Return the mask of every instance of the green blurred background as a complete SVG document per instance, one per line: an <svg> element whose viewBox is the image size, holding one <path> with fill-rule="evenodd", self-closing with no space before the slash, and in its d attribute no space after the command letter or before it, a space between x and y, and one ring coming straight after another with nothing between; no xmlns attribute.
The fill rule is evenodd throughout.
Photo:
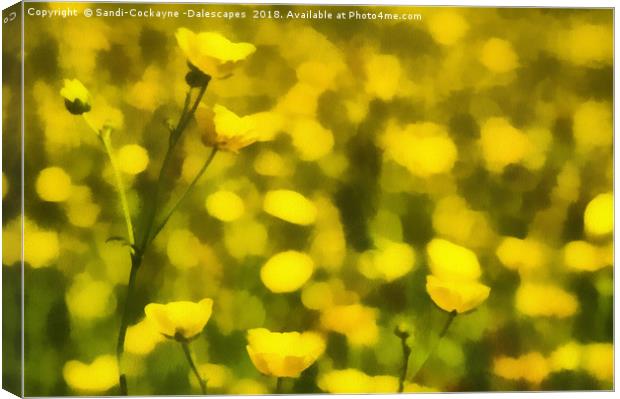
<svg viewBox="0 0 620 399"><path fill-rule="evenodd" d="M232 154L219 154L197 188L151 247L140 271L131 324L141 321L146 303L214 298L214 315L193 347L198 363L211 370L210 393L268 393L275 381L258 373L246 354L246 330L261 326L277 331L322 331L328 340L325 354L298 379L285 382L288 392L311 393L328 390L317 382L332 370L355 368L369 375L399 376L403 353L393 328L404 321L412 325L412 364L419 364L446 317L432 302L425 291L428 242L439 237L474 251L483 269L481 280L492 289L489 299L472 313L459 316L409 390L462 391L612 389L613 370L613 256L611 195L613 179L612 114L612 10L575 9L319 7L334 12L344 9L421 14L421 21L252 19L253 10L305 11L310 7L27 3L25 7L183 10L190 9L245 11L245 19L47 18L25 17L25 283L25 395L116 394L114 373L87 365L114 352L130 264L127 248L106 240L125 231L105 154L85 122L65 111L59 92L65 78L82 80L93 98L92 120L113 122L113 145L118 149L131 144L122 160L132 213L137 216L154 185L167 141L166 121L178 118L186 90L186 61L173 35L180 26L198 31L219 31L232 40L253 43L258 49L231 78L211 81L204 102L222 104L239 115L269 112L261 133L271 138ZM177 344L159 341L149 352L128 354L130 394L191 394L199 391ZM3 176L3 276L19 274L19 155L6 144L18 133L8 99L19 98L19 87L3 82L3 117L5 125ZM299 291L273 294L261 281L260 269L271 256L288 249L310 254L315 264L312 276ZM279 189L296 190L316 206L316 221L307 225L292 224L262 210L265 193ZM199 129L192 123L174 160L175 175L166 191L173 199L189 181L210 150L201 145ZM83 363L88 375L99 374L101 388L86 392L68 384L62 368L72 359ZM375 310L361 315L341 315L340 333L324 319L336 307L355 304ZM55 174L45 185L62 200L45 201L36 185L42 171L52 167ZM226 222L230 204L209 197L220 190L235 194L243 203ZM3 71L18 68L19 58L5 47ZM19 299L17 286L4 286L6 304ZM4 363L4 380L18 378L13 368ZM385 249L400 244L407 255ZM17 322L4 333L19 334Z"/></svg>

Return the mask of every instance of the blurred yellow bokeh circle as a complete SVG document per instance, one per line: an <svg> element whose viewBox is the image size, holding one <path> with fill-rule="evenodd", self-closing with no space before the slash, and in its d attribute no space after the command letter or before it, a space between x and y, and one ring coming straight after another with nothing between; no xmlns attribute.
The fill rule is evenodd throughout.
<svg viewBox="0 0 620 399"><path fill-rule="evenodd" d="M238 219L243 215L245 208L243 200L238 195L233 192L221 190L208 196L205 203L206 208L209 214L218 219L225 222L233 221Z"/></svg>
<svg viewBox="0 0 620 399"><path fill-rule="evenodd" d="M125 173L133 175L139 174L145 170L149 163L149 155L145 148L135 144L130 144L122 147L118 153L118 161L120 169Z"/></svg>
<svg viewBox="0 0 620 399"><path fill-rule="evenodd" d="M71 194L72 184L70 176L61 168L57 167L49 167L42 170L39 174L36 181L36 191L40 198L49 202L62 202L68 199Z"/></svg>
<svg viewBox="0 0 620 399"><path fill-rule="evenodd" d="M584 213L584 226L587 233L594 235L605 235L611 233L613 230L614 219L613 214L613 208L614 206L612 193L606 193L598 195L588 203Z"/></svg>
<svg viewBox="0 0 620 399"><path fill-rule="evenodd" d="M286 251L277 254L270 258L263 266L260 273L261 280L269 290L275 293L282 293L295 291L302 287L308 280L311 276L314 270L314 261L307 255L303 253L295 251Z"/></svg>
<svg viewBox="0 0 620 399"><path fill-rule="evenodd" d="M316 206L309 200L298 192L289 190L274 190L268 192L265 196L263 206L264 211L269 214L276 217L294 224L303 225L308 225L315 222L317 214Z"/></svg>

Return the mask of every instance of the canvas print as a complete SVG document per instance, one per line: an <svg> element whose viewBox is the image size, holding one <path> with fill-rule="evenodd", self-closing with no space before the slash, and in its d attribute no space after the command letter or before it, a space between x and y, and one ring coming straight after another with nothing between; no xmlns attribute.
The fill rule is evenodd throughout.
<svg viewBox="0 0 620 399"><path fill-rule="evenodd" d="M613 390L613 9L596 8L555 8L99 3L26 2L4 11L3 74L3 388L26 396L364 393Z"/></svg>

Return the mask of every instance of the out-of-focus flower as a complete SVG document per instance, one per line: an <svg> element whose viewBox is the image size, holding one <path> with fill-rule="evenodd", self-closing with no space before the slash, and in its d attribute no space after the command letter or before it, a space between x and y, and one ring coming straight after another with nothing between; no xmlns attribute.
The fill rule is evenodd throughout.
<svg viewBox="0 0 620 399"><path fill-rule="evenodd" d="M116 308L116 298L113 294L113 285L106 281L100 281L93 279L88 273L83 273L74 277L72 284L65 294L65 300L69 311L73 317L85 320L90 320L103 318L113 313Z"/></svg>
<svg viewBox="0 0 620 399"><path fill-rule="evenodd" d="M457 43L466 33L469 27L464 17L456 10L445 9L431 15L428 21L428 28L431 35L437 43L448 46Z"/></svg>
<svg viewBox="0 0 620 399"><path fill-rule="evenodd" d="M563 252L564 264L573 269L581 271L595 271L605 267L613 263L613 249L611 246L605 247L598 247L585 241L571 241L564 246Z"/></svg>
<svg viewBox="0 0 620 399"><path fill-rule="evenodd" d="M523 162L532 150L533 146L528 136L520 130L511 125L507 119L499 117L493 117L486 120L482 125L480 135L480 144L487 169L492 172L499 173L508 165Z"/></svg>
<svg viewBox="0 0 620 399"><path fill-rule="evenodd" d="M510 42L497 38L490 38L483 46L480 56L480 60L483 65L492 72L497 73L504 73L512 71L519 66L519 61L518 56L515 52Z"/></svg>
<svg viewBox="0 0 620 399"><path fill-rule="evenodd" d="M243 200L236 194L234 192L221 190L209 195L204 203L209 214L218 219L225 222L230 222L238 219L243 215L245 208Z"/></svg>
<svg viewBox="0 0 620 399"><path fill-rule="evenodd" d="M314 270L314 261L306 254L292 250L279 253L271 257L261 268L260 275L262 281L269 290L275 293L282 293L295 291L302 287L308 280L311 276Z"/></svg>
<svg viewBox="0 0 620 399"><path fill-rule="evenodd" d="M206 381L208 389L221 389L229 384L232 378L232 371L227 367L219 364L209 363L197 365L197 367L203 381ZM198 389L198 381L194 378L194 374L190 370L189 375L189 379L194 386L195 384Z"/></svg>
<svg viewBox="0 0 620 399"><path fill-rule="evenodd" d="M149 156L147 150L142 146L134 144L130 144L122 147L118 152L118 161L120 169L127 174L134 175L141 173L146 169L149 163Z"/></svg>
<svg viewBox="0 0 620 399"><path fill-rule="evenodd" d="M592 343L583 346L582 358L583 364L583 368L600 380L607 381L612 381L614 374L614 351L613 344L609 343Z"/></svg>
<svg viewBox="0 0 620 399"><path fill-rule="evenodd" d="M549 362L550 366L553 371L568 370L575 370L579 368L581 364L582 347L578 343L571 341L555 349L549 357Z"/></svg>
<svg viewBox="0 0 620 399"><path fill-rule="evenodd" d="M153 322L160 333L168 338L173 338L179 340L190 340L199 335L211 316L213 303L212 299L206 298L197 303L186 301L180 301L163 304L151 303L145 307L146 318Z"/></svg>
<svg viewBox="0 0 620 399"><path fill-rule="evenodd" d="M351 368L342 370L334 370L320 375L318 379L318 385L323 391L336 394L353 393L394 393L398 391L398 379L393 376L384 375L370 376L356 369Z"/></svg>
<svg viewBox="0 0 620 399"><path fill-rule="evenodd" d="M91 364L86 364L76 360L71 360L64 365L63 372L63 376L67 384L73 389L78 392L86 394L104 393L118 383L118 371L117 362L114 356L110 355L98 356Z"/></svg>
<svg viewBox="0 0 620 399"><path fill-rule="evenodd" d="M574 314L578 308L578 303L575 296L554 285L528 282L523 282L517 291L516 296L516 308L522 313L531 316L554 316L560 318L568 317Z"/></svg>
<svg viewBox="0 0 620 399"><path fill-rule="evenodd" d="M389 240L379 240L377 249L364 252L360 257L358 264L358 268L363 275L370 279L382 279L389 282L397 279L405 275L411 271L415 264L415 253L412 247L405 243L393 242Z"/></svg>
<svg viewBox="0 0 620 399"><path fill-rule="evenodd" d="M317 209L313 202L309 200L301 194L295 191L289 190L273 190L267 192L264 197L263 208L266 213L291 223L301 225L309 225L315 222L317 215Z"/></svg>
<svg viewBox="0 0 620 399"><path fill-rule="evenodd" d="M443 280L433 275L427 275L426 289L433 301L442 309L448 312L456 311L458 313L463 313L471 310L477 307L488 298L490 291L489 287L476 281L452 280Z"/></svg>
<svg viewBox="0 0 620 399"><path fill-rule="evenodd" d="M5 174L3 172L2 174L2 198L5 198L7 194L9 191L9 182Z"/></svg>
<svg viewBox="0 0 620 399"><path fill-rule="evenodd" d="M251 116L240 117L223 106L215 105L212 110L206 106L202 105L198 107L195 117L202 135L202 140L205 145L217 148L218 150L236 153L241 149L254 143L258 138L256 132L256 124Z"/></svg>
<svg viewBox="0 0 620 399"><path fill-rule="evenodd" d="M331 307L324 310L321 316L321 324L325 329L337 332L346 335L348 341L353 345L372 345L376 343L378 338L378 327L376 323L377 315L377 310L360 304L353 304L351 305L343 305Z"/></svg>
<svg viewBox="0 0 620 399"><path fill-rule="evenodd" d="M614 207L613 193L605 193L598 195L588 203L584 213L584 227L587 233L592 235L599 236L607 235L613 231L614 221L614 217L613 213Z"/></svg>
<svg viewBox="0 0 620 399"><path fill-rule="evenodd" d="M70 176L60 167L49 167L42 170L38 176L35 185L36 192L42 200L50 202L62 202L68 199L71 194L72 184Z"/></svg>
<svg viewBox="0 0 620 399"><path fill-rule="evenodd" d="M282 333L272 332L264 328L250 329L247 336L248 341L247 350L250 358L257 369L263 374L278 377L298 377L301 373L315 362L325 349L325 339L320 335L313 332L288 332Z"/></svg>
<svg viewBox="0 0 620 399"><path fill-rule="evenodd" d="M159 332L156 324L151 319L146 318L136 324L128 327L126 334L125 346L125 350L129 353L143 356L148 354L153 351L157 344L166 339Z"/></svg>
<svg viewBox="0 0 620 399"><path fill-rule="evenodd" d="M524 272L540 268L545 264L547 259L546 252L546 247L538 241L533 239L520 239L513 237L506 237L501 243L497 249L496 254L500 260L507 268Z"/></svg>
<svg viewBox="0 0 620 399"><path fill-rule="evenodd" d="M534 384L538 384L544 380L550 372L550 368L547 359L537 352L532 352L516 358L506 357L500 357L494 360L493 372L497 375L503 378L513 380L524 380Z"/></svg>
<svg viewBox="0 0 620 399"><path fill-rule="evenodd" d="M64 85L60 92L61 96L65 98L65 106L69 112L75 115L80 115L91 110L90 99L90 94L86 87L77 79L70 80L65 78Z"/></svg>
<svg viewBox="0 0 620 399"><path fill-rule="evenodd" d="M185 28L179 28L176 33L176 38L180 47L191 64L208 76L215 78L222 78L231 74L236 67L250 55L255 52L256 47L249 43L234 43L219 33L215 32L205 32L195 33Z"/></svg>

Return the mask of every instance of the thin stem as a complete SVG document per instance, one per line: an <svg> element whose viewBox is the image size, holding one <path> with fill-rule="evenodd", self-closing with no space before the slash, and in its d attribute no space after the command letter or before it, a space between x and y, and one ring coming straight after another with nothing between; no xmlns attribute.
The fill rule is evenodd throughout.
<svg viewBox="0 0 620 399"><path fill-rule="evenodd" d="M166 173L168 169L176 145L182 134L195 112L207 88L206 83L200 90L191 108L187 111L191 90L186 97L185 106L180 117L176 128L171 133L169 143L159 174L149 214L147 219L147 223L140 248L143 252L152 240L150 239L159 204L161 191Z"/></svg>
<svg viewBox="0 0 620 399"><path fill-rule="evenodd" d="M189 348L188 341L180 341L183 350L186 358L192 370L199 382L203 396L207 394L207 387L206 382L202 379L196 366L192 358Z"/></svg>
<svg viewBox="0 0 620 399"><path fill-rule="evenodd" d="M415 380L423 369L433 353L435 352L441 340L446 334L453 321L457 315L457 311L450 312L446 321L441 331L440 332L438 337L434 343L433 346L422 363L417 370L413 378Z"/></svg>
<svg viewBox="0 0 620 399"><path fill-rule="evenodd" d="M212 162L218 150L217 147L213 147L213 149L205 162L190 184L187 187L183 193L177 201L168 212L162 220L154 231L151 238L147 242L147 244L153 241L159 233L166 225L170 218L193 189L208 167Z"/></svg>
<svg viewBox="0 0 620 399"><path fill-rule="evenodd" d="M91 129L93 129L97 134L103 145L113 171L115 185L120 199L122 211L127 230L127 236L129 244L133 247L135 242L133 226L130 213L125 190L121 174L112 147L110 135L111 132L109 128L104 128L104 131L99 131L83 113L84 119Z"/></svg>
<svg viewBox="0 0 620 399"><path fill-rule="evenodd" d="M133 254L131 258L131 267L126 297L124 303L123 312L121 318L121 322L117 344L116 353L119 372L119 382L121 394L125 396L128 394L126 377L124 373L123 374L122 360L124 352L125 340L127 330L129 323L130 303L131 305L135 289L137 273L142 261L142 258L140 254Z"/></svg>
<svg viewBox="0 0 620 399"><path fill-rule="evenodd" d="M405 333L406 334L400 334L399 337L401 339L401 343L403 355L403 364L401 370L401 374L399 380L399 388L398 392L401 393L404 391L404 384L406 379L411 351L410 347L407 344L407 339L410 335Z"/></svg>

